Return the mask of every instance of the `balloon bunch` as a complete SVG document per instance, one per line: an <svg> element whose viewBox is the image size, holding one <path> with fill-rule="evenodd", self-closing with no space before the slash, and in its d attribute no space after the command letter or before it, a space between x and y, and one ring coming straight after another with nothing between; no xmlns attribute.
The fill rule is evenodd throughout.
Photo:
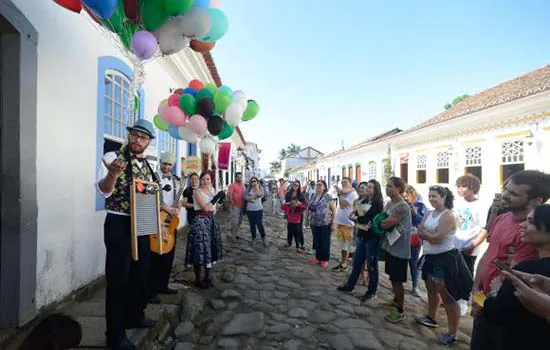
<svg viewBox="0 0 550 350"><path fill-rule="evenodd" d="M200 53L209 52L214 46L217 40L224 36L228 28L228 20L224 12L219 9L219 0L52 0L61 6L79 14L84 9L100 26L117 35L126 49L142 61L150 59L159 51L164 55L170 55L178 52L188 46L193 50Z"/></svg>
<svg viewBox="0 0 550 350"><path fill-rule="evenodd" d="M161 130L166 131L174 138L194 144L200 141L199 145L202 153L214 154L218 140L223 140L232 136L236 128L241 121L248 121L254 119L260 110L257 101L247 99L246 95L240 90L233 91L226 85L217 88L213 83L204 84L198 80L192 80L186 89L176 89L170 97L159 104L158 114L154 116L153 121L156 127Z"/></svg>

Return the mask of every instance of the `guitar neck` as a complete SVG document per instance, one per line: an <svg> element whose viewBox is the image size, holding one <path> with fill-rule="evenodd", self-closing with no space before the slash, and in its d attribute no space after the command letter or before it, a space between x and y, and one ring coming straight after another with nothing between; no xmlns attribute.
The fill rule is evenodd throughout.
<svg viewBox="0 0 550 350"><path fill-rule="evenodd" d="M184 191L184 187L183 184L180 184L180 189L179 189L173 204L173 207L176 208L179 206L178 204L181 198Z"/></svg>

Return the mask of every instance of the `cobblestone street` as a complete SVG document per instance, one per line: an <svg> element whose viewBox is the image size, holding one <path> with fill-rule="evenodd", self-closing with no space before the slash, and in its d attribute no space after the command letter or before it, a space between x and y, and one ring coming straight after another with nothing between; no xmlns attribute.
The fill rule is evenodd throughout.
<svg viewBox="0 0 550 350"><path fill-rule="evenodd" d="M237 241L228 238L229 228L225 213L219 213L218 217L224 237L224 259L214 267L215 288L207 291L190 288L185 293L182 308L181 321L168 343L175 344L175 350L228 348L245 349L387 349L416 350L446 348L436 344L437 335L446 330L446 319L444 311L440 311L440 328L434 330L418 325L413 318L426 312L425 293L422 299L413 297L410 293L411 286L407 283L406 308L408 318L400 324L390 324L383 319L387 311L379 305L391 298L390 282L382 272L378 298L367 303L361 303L358 297L365 292L365 287L359 285L352 294L337 291L336 287L344 282L347 273L335 273L330 270L336 260L326 269L308 264L310 256L281 248L286 238L286 223L284 219L267 214L264 218L269 244L266 249L259 243L254 247L250 247L249 227L246 219L241 228L241 239ZM459 349L468 349L471 330L471 317L465 315L462 319L461 331L458 335L459 340L453 347ZM177 259L175 269L175 282L190 286L194 278L193 271L184 269L182 261ZM311 231L305 228L306 246L311 246ZM178 256L182 258L185 248L184 242L179 242Z"/></svg>

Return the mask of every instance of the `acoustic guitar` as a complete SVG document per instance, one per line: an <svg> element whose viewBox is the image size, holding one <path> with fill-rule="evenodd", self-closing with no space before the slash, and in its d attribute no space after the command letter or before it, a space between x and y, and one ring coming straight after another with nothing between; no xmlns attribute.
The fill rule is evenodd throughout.
<svg viewBox="0 0 550 350"><path fill-rule="evenodd" d="M161 231L162 231L160 235L155 235L150 235L150 250L155 253L160 254L164 254L170 252L174 248L175 244L175 234L179 225L179 216L177 215L173 216L164 210L161 210L160 213ZM184 184L180 183L180 188L176 195L173 205L173 208L178 208L181 197L184 191ZM161 237L162 241L162 252L159 252L159 241L158 243L159 236Z"/></svg>

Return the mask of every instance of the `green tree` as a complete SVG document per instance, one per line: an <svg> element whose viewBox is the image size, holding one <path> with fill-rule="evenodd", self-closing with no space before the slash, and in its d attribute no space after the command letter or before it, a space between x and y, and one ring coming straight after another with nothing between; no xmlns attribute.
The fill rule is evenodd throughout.
<svg viewBox="0 0 550 350"><path fill-rule="evenodd" d="M467 94L465 94L460 96L455 97L451 103L446 103L444 106L445 110L451 109L452 108L469 97L471 96Z"/></svg>
<svg viewBox="0 0 550 350"><path fill-rule="evenodd" d="M303 148L302 147L293 143L292 143L287 147L286 152L288 154L294 153L299 151Z"/></svg>
<svg viewBox="0 0 550 350"><path fill-rule="evenodd" d="M286 157L287 153L287 150L283 148L283 150L282 148L279 152L279 159L284 159L282 158Z"/></svg>
<svg viewBox="0 0 550 350"><path fill-rule="evenodd" d="M279 161L274 161L270 162L270 170L272 174L276 174L276 173L280 172L281 168L281 162Z"/></svg>

